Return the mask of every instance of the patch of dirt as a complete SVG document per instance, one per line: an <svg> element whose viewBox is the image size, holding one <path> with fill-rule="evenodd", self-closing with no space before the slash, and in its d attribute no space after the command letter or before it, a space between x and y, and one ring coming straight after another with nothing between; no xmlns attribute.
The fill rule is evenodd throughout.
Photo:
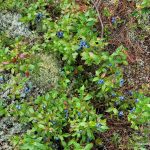
<svg viewBox="0 0 150 150"><path fill-rule="evenodd" d="M145 39L141 40L137 38L140 34L142 36L143 32L142 29L136 29L133 35L133 32L131 28L130 29L131 25L136 24L137 22L136 18L132 17L130 17L131 13L135 10L135 4L133 1L129 2L126 0L120 0L118 4L118 5L108 2L102 3L99 8L100 12L102 13L101 9L102 10L107 7L112 15L112 16L108 17L102 17L103 22L104 26L108 26L110 30L111 34L108 36L110 37L109 42L107 49L112 53L115 49L121 45L128 49L126 52L127 57L129 65L123 67L124 71L124 78L125 78L127 82L127 86L131 88L138 89L142 88L142 86L147 86L148 90L150 90L150 44L149 46L150 40L149 36L146 32L145 35L144 33ZM117 25L118 26L114 28L112 21L111 20L114 16L116 20L123 20L122 22Z"/></svg>

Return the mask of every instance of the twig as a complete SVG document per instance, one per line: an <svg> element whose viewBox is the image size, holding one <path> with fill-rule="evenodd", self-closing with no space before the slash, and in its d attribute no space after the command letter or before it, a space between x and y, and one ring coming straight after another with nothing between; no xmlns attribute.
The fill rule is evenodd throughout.
<svg viewBox="0 0 150 150"><path fill-rule="evenodd" d="M97 8L99 8L101 2L102 1L98 0L96 3Z"/></svg>
<svg viewBox="0 0 150 150"><path fill-rule="evenodd" d="M104 33L104 26L101 18L101 15L98 9L99 6L98 5L100 5L100 1L95 2L93 0L90 1L92 2L98 14L98 17L101 25L101 38L103 38L103 33ZM96 4L96 3L98 3ZM97 5L97 4L99 4Z"/></svg>

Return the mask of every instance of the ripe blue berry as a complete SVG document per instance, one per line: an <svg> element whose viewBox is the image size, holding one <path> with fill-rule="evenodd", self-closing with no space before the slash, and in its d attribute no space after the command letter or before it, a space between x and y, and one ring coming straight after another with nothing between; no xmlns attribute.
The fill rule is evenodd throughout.
<svg viewBox="0 0 150 150"><path fill-rule="evenodd" d="M16 105L16 107L19 111L21 108L21 106L20 105Z"/></svg>
<svg viewBox="0 0 150 150"><path fill-rule="evenodd" d="M81 114L82 113L78 112L78 116L81 116Z"/></svg>
<svg viewBox="0 0 150 150"><path fill-rule="evenodd" d="M89 48L89 47L86 41L81 40L79 44L79 50L83 48Z"/></svg>
<svg viewBox="0 0 150 150"><path fill-rule="evenodd" d="M111 93L111 96L114 97L116 96L116 93Z"/></svg>
<svg viewBox="0 0 150 150"><path fill-rule="evenodd" d="M46 105L41 106L43 107L44 110L46 107Z"/></svg>
<svg viewBox="0 0 150 150"><path fill-rule="evenodd" d="M119 117L122 117L124 115L123 111L121 111L118 113Z"/></svg>
<svg viewBox="0 0 150 150"><path fill-rule="evenodd" d="M122 101L125 99L124 96L121 96L118 98Z"/></svg>
<svg viewBox="0 0 150 150"><path fill-rule="evenodd" d="M23 93L27 93L26 94L30 92L30 88L26 86L23 91L25 92Z"/></svg>
<svg viewBox="0 0 150 150"><path fill-rule="evenodd" d="M55 140L58 141L59 139L59 137L55 137Z"/></svg>
<svg viewBox="0 0 150 150"><path fill-rule="evenodd" d="M120 82L120 87L122 87L124 83L124 79L121 79Z"/></svg>
<svg viewBox="0 0 150 150"><path fill-rule="evenodd" d="M96 126L98 128L102 126L100 123L97 123Z"/></svg>
<svg viewBox="0 0 150 150"><path fill-rule="evenodd" d="M118 71L114 74L117 76L120 75L120 71Z"/></svg>
<svg viewBox="0 0 150 150"><path fill-rule="evenodd" d="M133 95L133 92L132 91L128 91L128 95L131 96Z"/></svg>
<svg viewBox="0 0 150 150"><path fill-rule="evenodd" d="M114 17L112 17L111 20L112 23L115 23L116 22L116 18Z"/></svg>
<svg viewBox="0 0 150 150"><path fill-rule="evenodd" d="M139 99L135 99L135 102L138 103L139 101Z"/></svg>
<svg viewBox="0 0 150 150"><path fill-rule="evenodd" d="M62 31L58 31L56 35L58 36L56 37L63 38L63 32Z"/></svg>
<svg viewBox="0 0 150 150"><path fill-rule="evenodd" d="M66 109L64 110L65 114L65 118L69 118L67 117L69 116L68 109Z"/></svg>
<svg viewBox="0 0 150 150"><path fill-rule="evenodd" d="M115 102L115 106L118 106L119 104L119 102Z"/></svg>
<svg viewBox="0 0 150 150"><path fill-rule="evenodd" d="M98 82L98 84L104 84L104 80L102 79L101 78Z"/></svg>
<svg viewBox="0 0 150 150"><path fill-rule="evenodd" d="M130 110L131 113L135 111L135 107Z"/></svg>
<svg viewBox="0 0 150 150"><path fill-rule="evenodd" d="M0 83L3 83L4 80L3 77L0 77Z"/></svg>
<svg viewBox="0 0 150 150"><path fill-rule="evenodd" d="M42 20L43 15L40 11L38 14L37 12L36 18L36 22L40 22L41 18Z"/></svg>

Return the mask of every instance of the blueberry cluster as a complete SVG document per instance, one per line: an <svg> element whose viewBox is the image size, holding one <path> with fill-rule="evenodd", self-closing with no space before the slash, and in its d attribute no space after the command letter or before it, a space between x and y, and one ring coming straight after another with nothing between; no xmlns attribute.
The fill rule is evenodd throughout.
<svg viewBox="0 0 150 150"><path fill-rule="evenodd" d="M37 12L36 18L36 22L40 22L43 16L43 15L40 11L38 14Z"/></svg>
<svg viewBox="0 0 150 150"><path fill-rule="evenodd" d="M64 110L65 114L65 115L66 120L69 116L69 114L68 109L66 109Z"/></svg>
<svg viewBox="0 0 150 150"><path fill-rule="evenodd" d="M82 40L81 40L79 44L79 50L83 49L84 48L89 48L89 47L86 41Z"/></svg>
<svg viewBox="0 0 150 150"><path fill-rule="evenodd" d="M57 37L62 38L64 37L64 33L61 31L59 31L56 33Z"/></svg>
<svg viewBox="0 0 150 150"><path fill-rule="evenodd" d="M104 84L104 80L102 79L101 78L98 82L98 84Z"/></svg>

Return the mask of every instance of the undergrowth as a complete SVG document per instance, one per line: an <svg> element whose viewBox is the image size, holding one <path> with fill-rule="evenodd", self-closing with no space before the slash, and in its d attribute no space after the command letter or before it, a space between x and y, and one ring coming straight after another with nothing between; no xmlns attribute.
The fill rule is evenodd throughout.
<svg viewBox="0 0 150 150"><path fill-rule="evenodd" d="M1 7L15 10L22 14L21 21L30 25L30 30L37 31L36 41L32 45L26 38L18 37L14 39L1 33L0 56L0 81L1 85L0 89L0 93L7 92L7 95L2 94L1 100L7 99L11 102L6 105L4 100L0 105L0 117L9 116L14 118L21 124L28 126L23 134L19 135L14 135L11 140L15 149L44 150L56 149L77 150L87 150L105 147L103 140L98 136L109 130L107 123L107 115L118 120L128 119L131 124L131 128L138 131L142 127L146 129L150 118L150 98L145 96L143 92L133 91L124 91L125 81L122 68L122 65L128 65L126 58L126 53L127 49L121 45L111 54L107 49L109 35L104 38L100 38L96 26L97 22L96 13L90 2L84 3L88 8L85 12L81 11L81 7L77 3L64 0L58 3L57 2L40 0L36 1L20 1L18 4L16 0L10 1L9 0L4 2ZM136 14L140 14L143 10L147 10L149 1L143 1L143 3L138 5ZM35 96L29 95L34 91L33 87L34 83L45 93ZM139 146L135 144L131 137L130 139L132 144L134 143L133 148L137 149ZM59 61L55 61L51 56L52 52ZM112 141L119 137L116 133ZM55 9L51 15L51 8ZM144 144L140 147L146 148ZM140 13L138 11L140 8Z"/></svg>

